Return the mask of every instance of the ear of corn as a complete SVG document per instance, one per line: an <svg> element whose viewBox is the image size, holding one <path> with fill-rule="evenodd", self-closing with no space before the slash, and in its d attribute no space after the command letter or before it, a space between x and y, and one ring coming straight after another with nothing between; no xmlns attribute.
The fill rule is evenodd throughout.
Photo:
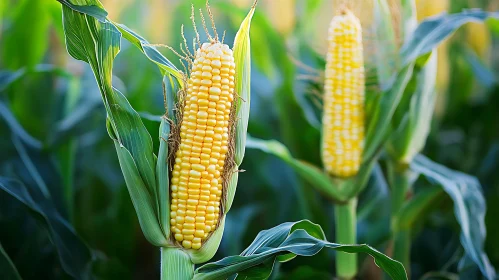
<svg viewBox="0 0 499 280"><path fill-rule="evenodd" d="M217 226L221 213L222 183L222 176L225 160L228 150L229 128L229 121L234 95L234 85L235 65L232 51L225 45L217 42L203 44L197 51L188 85L184 112L180 134L181 142L176 154L176 158L172 176L171 187L172 197L170 217L171 228L175 238L184 248L200 249L202 243Z"/></svg>
<svg viewBox="0 0 499 280"><path fill-rule="evenodd" d="M361 26L359 20L346 9L342 14L334 17L330 25L328 42L329 40L325 78L323 122L322 156L324 165L327 172L334 176L341 177L347 177L355 175L358 171L360 166L363 147L364 129L364 69Z"/></svg>

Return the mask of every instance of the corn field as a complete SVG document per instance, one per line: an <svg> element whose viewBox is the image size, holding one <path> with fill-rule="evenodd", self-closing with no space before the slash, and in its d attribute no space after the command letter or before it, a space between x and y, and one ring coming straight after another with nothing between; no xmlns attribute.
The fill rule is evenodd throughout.
<svg viewBox="0 0 499 280"><path fill-rule="evenodd" d="M1 0L0 9L0 279L160 279L164 280L217 279L374 279L499 279L499 173L499 29L499 3L495 0L144 0Z"/></svg>

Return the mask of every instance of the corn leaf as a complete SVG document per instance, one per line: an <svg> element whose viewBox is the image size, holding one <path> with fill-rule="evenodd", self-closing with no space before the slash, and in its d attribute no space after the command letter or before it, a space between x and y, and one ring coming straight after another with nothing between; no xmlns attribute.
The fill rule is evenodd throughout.
<svg viewBox="0 0 499 280"><path fill-rule="evenodd" d="M405 42L401 50L402 64L407 65L414 61L419 57L428 53L440 44L444 40L460 27L469 22L482 22L489 18L499 18L499 12L487 12L479 10L466 10L462 12L454 14L443 14L433 17L428 18L419 25L411 36Z"/></svg>
<svg viewBox="0 0 499 280"><path fill-rule="evenodd" d="M117 22L113 22L106 18L107 17L107 13L101 3L96 0L73 0L78 3L76 5L67 0L57 0L67 7L75 11L92 17L103 23L111 23L117 28L123 37L139 49L148 59L157 64L162 74L165 75L169 74L175 77L183 88L183 77L176 67L153 46L149 42L126 26Z"/></svg>
<svg viewBox="0 0 499 280"><path fill-rule="evenodd" d="M63 5L63 20L68 52L75 58L89 63L93 71L100 90L108 118L108 132L115 142L122 169L144 233L150 242L154 244L166 244L165 238L161 233L159 221L160 212L158 191L155 173L156 160L153 151L152 140L139 115L132 107L122 93L112 87L112 74L113 60L119 51L121 34L117 28L109 22L101 22L95 18L76 11ZM87 0L83 4L92 5L98 5L97 1Z"/></svg>
<svg viewBox="0 0 499 280"><path fill-rule="evenodd" d="M486 235L486 231L484 219L486 211L486 205L481 186L476 178L466 174L456 171L450 169L432 161L422 155L418 155L414 159L410 166L412 170L421 174L430 182L441 186L454 202L454 211L455 217L461 228L461 232L460 241L466 253L461 260L460 264L460 268L467 267L470 259L477 265L485 278L490 279L495 279L496 274L484 250L484 243Z"/></svg>
<svg viewBox="0 0 499 280"><path fill-rule="evenodd" d="M233 49L234 53L234 58L236 66L235 89L236 94L240 96L235 104L237 112L236 112L238 120L236 130L236 142L235 161L237 166L241 165L244 156L247 130L249 117L251 92L251 60L250 31L251 21L256 7L252 7L248 14L241 24L240 28L235 37L234 45Z"/></svg>
<svg viewBox="0 0 499 280"><path fill-rule="evenodd" d="M40 225L47 230L51 240L55 247L61 264L65 272L75 278L80 279L89 273L88 269L93 256L90 250L80 238L68 222L61 215L54 206L53 201L42 195L39 190L12 178L0 177L0 190L5 192L14 199L20 202L29 209L33 217L40 221Z"/></svg>
<svg viewBox="0 0 499 280"><path fill-rule="evenodd" d="M81 13L86 14L95 18L102 22L106 22L106 18L108 14L104 9L103 5L98 1L91 1L87 3L92 5L81 5L84 4L88 4L83 0L75 1L73 2L77 2L77 5L73 4L70 0L57 0L57 1L73 10Z"/></svg>
<svg viewBox="0 0 499 280"><path fill-rule="evenodd" d="M169 74L175 77L183 88L183 76L176 67L153 46L149 42L139 35L124 25L122 24L113 22L122 34L124 38L137 47L146 57L157 65L164 76Z"/></svg>
<svg viewBox="0 0 499 280"><path fill-rule="evenodd" d="M41 149L43 145L42 142L31 135L26 131L15 117L11 110L9 108L4 102L0 101L0 118L4 120L9 127L12 132L26 144L33 148L37 149Z"/></svg>
<svg viewBox="0 0 499 280"><path fill-rule="evenodd" d="M15 82L20 80L30 74L37 73L52 73L65 78L72 78L71 74L64 70L53 65L49 64L37 64L36 66L29 68L24 67L19 69L15 71L0 71L0 92L5 90Z"/></svg>
<svg viewBox="0 0 499 280"><path fill-rule="evenodd" d="M305 180L319 191L325 194L333 200L345 201L346 197L341 192L339 186L332 181L328 175L318 168L310 164L292 157L288 149L284 145L277 141L273 140L263 140L249 137L245 147L256 149L278 157L288 164Z"/></svg>
<svg viewBox="0 0 499 280"><path fill-rule="evenodd" d="M406 273L404 267L398 262L390 258L371 247L367 245L344 245L328 242L320 226L307 220L303 220L298 222L290 222L282 224L271 229L260 232L250 246L240 255L227 257L217 262L209 263L198 268L195 272L193 279L197 280L220 279L224 279L237 274L237 279L265 279L269 277L276 259L280 256L287 256L281 261L288 261L292 258L292 254L300 256L312 256L316 254L324 248L330 248L336 251L340 251L350 253L366 253L371 255L374 259L376 264L381 268L393 279L407 279Z"/></svg>
<svg viewBox="0 0 499 280"><path fill-rule="evenodd" d="M412 76L414 67L414 64L410 64L400 71L392 85L388 87L388 91L383 93L380 98L379 104L375 109L368 126L367 129L365 141L365 147L363 157L363 161L366 162L373 159L381 145L386 138L389 131L391 119L401 99L406 87Z"/></svg>
<svg viewBox="0 0 499 280"><path fill-rule="evenodd" d="M13 262L8 255L1 244L0 242L0 270L2 273L2 277L5 279L12 279L21 280L22 278Z"/></svg>
<svg viewBox="0 0 499 280"><path fill-rule="evenodd" d="M408 163L424 148L431 126L431 122L433 114L436 95L435 89L437 69L437 53L434 52L421 70L416 73L416 87L414 91L410 93L410 101L407 107L402 107L398 108L404 114L400 118L400 122L391 135L388 144L388 150L392 156L399 162Z"/></svg>

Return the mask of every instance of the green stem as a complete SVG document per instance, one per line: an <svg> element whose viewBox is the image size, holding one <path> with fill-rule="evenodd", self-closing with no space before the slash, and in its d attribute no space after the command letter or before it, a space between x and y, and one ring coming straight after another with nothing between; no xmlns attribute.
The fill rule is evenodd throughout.
<svg viewBox="0 0 499 280"><path fill-rule="evenodd" d="M393 252L393 258L402 263L409 275L410 261L410 257L411 235L410 228L405 228L401 229L399 226L400 221L399 221L402 208L406 205L409 193L412 191L411 171L409 170L407 165L402 165L392 162L391 161L388 165L389 178L391 190L391 223Z"/></svg>
<svg viewBox="0 0 499 280"><path fill-rule="evenodd" d="M405 268L408 275L410 275L410 254L411 238L411 234L410 229L402 229L395 232L393 237L394 243L393 254L393 258L403 264Z"/></svg>
<svg viewBox="0 0 499 280"><path fill-rule="evenodd" d="M161 273L160 280L189 280L193 278L194 270L194 265L191 261L189 256L182 250L178 248L167 248L163 247L161 250Z"/></svg>
<svg viewBox="0 0 499 280"><path fill-rule="evenodd" d="M357 219L356 214L357 198L353 198L345 204L341 205L334 205L335 216L336 242L342 244L356 244L356 225ZM357 255L343 252L337 252L336 259L336 263L337 275L339 279L353 279L357 273Z"/></svg>
<svg viewBox="0 0 499 280"><path fill-rule="evenodd" d="M406 201L408 193L412 187L410 177L410 171L406 167L394 166L390 166L390 176L391 198L391 206L392 218L396 218L398 216L399 212Z"/></svg>

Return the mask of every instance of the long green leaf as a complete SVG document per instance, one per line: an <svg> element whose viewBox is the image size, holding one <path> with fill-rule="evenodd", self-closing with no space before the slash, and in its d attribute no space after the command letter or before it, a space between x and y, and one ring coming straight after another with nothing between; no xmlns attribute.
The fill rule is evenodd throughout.
<svg viewBox="0 0 499 280"><path fill-rule="evenodd" d="M196 271L193 279L199 280L214 279L225 279L233 275L240 273L246 275L251 275L254 277L261 276L264 278L249 278L252 279L265 279L270 273L273 267L273 261L278 257L289 253L301 256L312 256L316 254L324 248L330 248L336 251L351 253L366 253L370 255L374 258L376 264L386 272L393 279L407 279L404 267L398 262L390 258L371 247L367 245L344 245L328 242L325 238L322 229L317 225L305 220L302 221L293 223L284 223L269 230L263 231L257 236L255 240L241 255L227 257L219 261L201 266ZM284 258L285 262L290 258Z"/></svg>
<svg viewBox="0 0 499 280"><path fill-rule="evenodd" d="M0 244L0 272L2 279L12 279L21 280L22 278L19 273L15 265L7 253L4 249L1 243Z"/></svg>
<svg viewBox="0 0 499 280"><path fill-rule="evenodd" d="M124 25L122 24L113 22L120 31L125 39L137 47L148 59L157 64L161 72L164 76L169 74L175 77L183 88L183 76L176 67L153 46L149 42L139 35Z"/></svg>
<svg viewBox="0 0 499 280"><path fill-rule="evenodd" d="M419 57L426 54L432 50L461 26L469 22L482 22L489 18L499 18L499 12L487 12L479 10L466 10L462 12L454 14L443 14L433 17L427 19L420 24L414 32L405 42L401 50L402 64L407 65L414 61Z"/></svg>
<svg viewBox="0 0 499 280"><path fill-rule="evenodd" d="M160 211L157 185L155 173L156 161L153 151L152 140L138 113L134 110L122 93L112 87L112 74L113 60L119 51L121 34L117 28L109 22L101 22L92 16L83 14L63 5L63 18L68 52L75 58L89 63L93 71L101 92L102 98L108 115L108 132L115 142L121 165L133 201L143 230L148 240L155 244L166 244L165 237L161 233L159 222ZM97 5L99 1L79 0L77 4ZM126 172L138 172L131 174ZM148 212L153 209L152 213Z"/></svg>
<svg viewBox="0 0 499 280"><path fill-rule="evenodd" d="M22 126L8 107L4 102L0 101L0 116L6 123L9 127L12 132L25 143L31 147L38 149L41 149L43 145L41 141L35 138L28 133Z"/></svg>
<svg viewBox="0 0 499 280"><path fill-rule="evenodd" d="M250 31L251 21L256 7L252 7L249 13L241 24L240 28L235 37L234 45L233 49L234 53L234 58L236 65L235 91L240 97L235 104L237 111L237 118L238 120L236 130L236 142L235 161L238 166L241 165L244 156L250 107L250 100L251 96L250 92L251 86L251 60Z"/></svg>
<svg viewBox="0 0 499 280"><path fill-rule="evenodd" d="M40 194L36 195L37 191L36 189L29 188L19 181L11 178L0 177L0 190L5 192L13 198L20 202L30 209L33 216L39 220L50 236L50 239L55 246L59 257L59 260L65 272L75 278L80 279L87 275L89 266L93 256L89 249L76 233L69 223L57 211L51 200L47 199Z"/></svg>
<svg viewBox="0 0 499 280"><path fill-rule="evenodd" d="M432 182L441 186L454 202L454 212L456 219L461 227L461 243L464 248L466 253L461 262L460 267L466 266L466 261L468 256L480 269L483 275L488 279L495 279L496 273L484 251L484 243L486 235L486 231L484 219L486 211L486 207L485 200L483 196L481 186L477 179L466 174L448 169L448 168L434 162L422 155L418 155L414 159L410 166L413 171L418 172Z"/></svg>
<svg viewBox="0 0 499 280"><path fill-rule="evenodd" d="M274 140L263 140L249 137L245 147L256 149L278 157L288 164L305 180L319 191L325 194L332 199L340 201L345 201L347 198L341 191L338 184L335 183L328 175L318 168L308 163L293 158L287 148L279 142Z"/></svg>

